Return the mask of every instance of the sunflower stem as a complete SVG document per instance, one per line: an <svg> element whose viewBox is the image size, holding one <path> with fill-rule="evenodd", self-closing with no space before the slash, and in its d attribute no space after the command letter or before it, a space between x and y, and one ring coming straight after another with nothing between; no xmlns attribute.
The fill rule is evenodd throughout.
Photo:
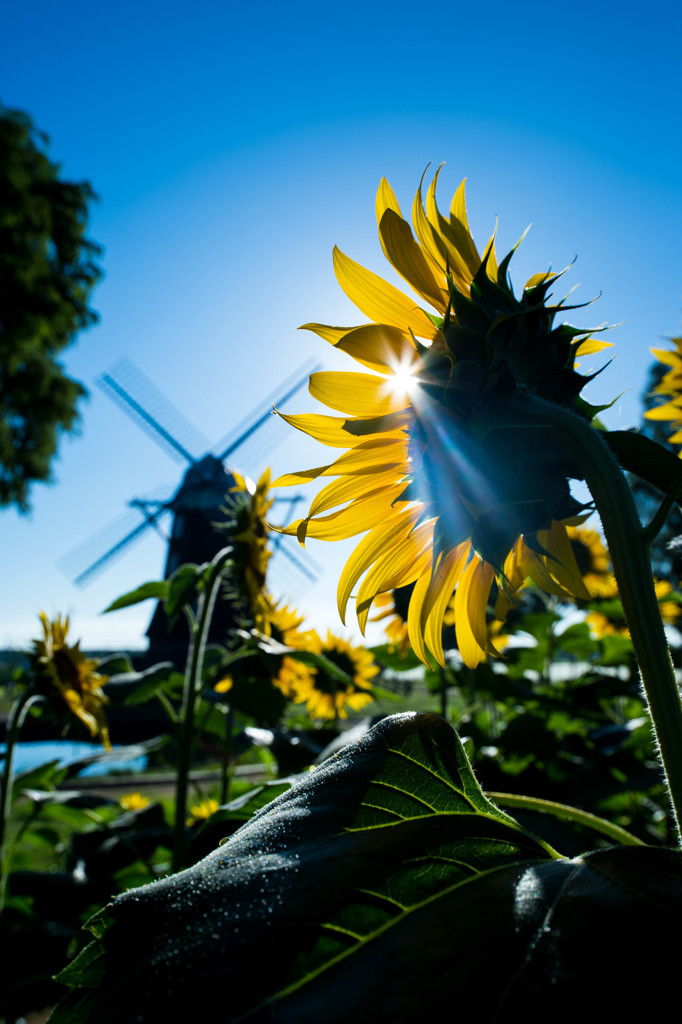
<svg viewBox="0 0 682 1024"><path fill-rule="evenodd" d="M632 641L673 811L679 845L682 819L682 705L655 592L650 561L647 531L641 524L630 488L622 470L598 431L576 413L541 399L525 397L524 407L529 417L559 430L581 470L599 513L610 553L622 605Z"/></svg>
<svg viewBox="0 0 682 1024"><path fill-rule="evenodd" d="M11 811L13 784L13 765L15 748L21 728L32 703L42 699L40 695L28 688L21 693L12 706L7 723L5 753L0 792L0 913L4 907L6 886L11 857L7 856L6 841L7 828Z"/></svg>
<svg viewBox="0 0 682 1024"><path fill-rule="evenodd" d="M192 616L191 638L185 675L182 704L179 726L179 745L176 790L172 871L176 872L184 868L186 839L187 800L189 773L196 736L194 727L196 707L202 688L204 655L211 618L219 584L225 572L232 553L232 548L224 548L213 559L203 593L200 597L196 619Z"/></svg>

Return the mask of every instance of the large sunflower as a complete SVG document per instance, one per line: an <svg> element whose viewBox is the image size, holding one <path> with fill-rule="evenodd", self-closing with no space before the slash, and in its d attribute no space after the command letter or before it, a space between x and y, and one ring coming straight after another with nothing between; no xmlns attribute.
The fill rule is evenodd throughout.
<svg viewBox="0 0 682 1024"><path fill-rule="evenodd" d="M555 441L550 425L523 417L528 397L571 408L590 420L593 410L578 397L587 379L575 370L575 357L605 347L586 331L553 322L563 303L547 306L548 290L559 275L535 274L517 300L506 275L511 253L498 265L492 238L480 257L467 226L463 182L455 194L448 219L436 207L436 174L424 204L420 186L412 210L415 238L388 183L383 179L377 195L378 236L390 263L434 313L335 249L334 263L337 279L350 299L372 322L354 328L304 325L355 359L373 373L320 372L310 378L310 394L344 416L282 416L287 422L329 446L350 449L330 464L279 478L274 485L298 485L321 476L339 477L317 494L306 517L285 529L304 543L307 536L330 540L366 533L346 565L339 582L338 605L343 620L351 592L359 581L356 610L363 631L375 595L415 582L408 617L409 642L421 659L443 662L442 619L453 594L458 644L465 663L472 668L494 650L488 636L486 609L493 579L509 593L529 578L551 594L588 597L565 527L583 508L570 494L568 479L581 476L570 451Z"/></svg>
<svg viewBox="0 0 682 1024"><path fill-rule="evenodd" d="M652 408L644 413L646 419L670 421L673 431L668 440L672 445L682 445L682 336L671 339L675 347L675 351L652 349L652 352L661 363L670 367L655 389L656 393L666 396L669 400Z"/></svg>
<svg viewBox="0 0 682 1024"><path fill-rule="evenodd" d="M99 739L108 751L111 747L106 716L104 708L108 700L102 689L109 677L97 673L98 660L87 657L80 649L79 642L72 645L67 642L69 617L63 619L58 615L52 622L41 612L42 638L33 641L31 661L38 687L50 700L59 697L69 711L85 725L93 738Z"/></svg>

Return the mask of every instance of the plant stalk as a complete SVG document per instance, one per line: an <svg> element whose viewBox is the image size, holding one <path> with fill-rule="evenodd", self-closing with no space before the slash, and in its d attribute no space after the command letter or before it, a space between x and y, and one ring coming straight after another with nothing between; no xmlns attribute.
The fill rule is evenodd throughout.
<svg viewBox="0 0 682 1024"><path fill-rule="evenodd" d="M191 636L183 690L183 696L179 726L179 738L172 867L173 873L181 870L185 864L187 801L189 774L195 742L194 724L197 701L201 693L203 678L203 663L207 637L219 584L232 553L232 548L224 548L213 559L203 593L200 597L197 616L191 627Z"/></svg>
<svg viewBox="0 0 682 1024"><path fill-rule="evenodd" d="M631 491L623 471L598 431L579 415L545 400L525 398L523 412L537 425L550 425L556 429L582 472L602 522L625 616L630 633L676 823L678 846L682 819L682 705L653 583L647 534L640 521Z"/></svg>
<svg viewBox="0 0 682 1024"><path fill-rule="evenodd" d="M9 873L9 863L5 864L6 856L6 836L11 808L13 784L13 765L15 748L19 733L31 704L43 698L28 687L15 701L11 709L7 724L5 756L0 794L0 914L4 906L7 877Z"/></svg>

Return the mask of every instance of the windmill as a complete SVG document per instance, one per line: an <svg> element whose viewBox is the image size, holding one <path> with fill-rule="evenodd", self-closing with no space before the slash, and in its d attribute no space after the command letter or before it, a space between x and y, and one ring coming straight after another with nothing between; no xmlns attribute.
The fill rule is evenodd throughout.
<svg viewBox="0 0 682 1024"><path fill-rule="evenodd" d="M211 560L229 539L215 525L224 518L223 509L230 491L236 487L236 480L224 463L238 452L254 465L255 450L263 456L273 445L267 438L273 404L282 405L302 387L315 367L302 367L214 447L128 359L122 359L96 381L101 389L155 441L177 461L189 464L179 486L170 498L133 498L128 505L135 510L133 526L129 515L114 527L115 539L106 545L107 549L94 557L92 541L72 555L86 566L74 578L75 585L84 586L101 573L152 527L163 535L161 524L172 516L170 533L163 538L169 543L164 576L168 577L182 564L189 562L200 564ZM146 633L149 640L149 650L137 660L145 664L167 659L182 664L188 645L188 628L182 616L170 628L163 607L158 603ZM273 548L287 559L292 570L301 577L314 583L320 570L311 560L304 561L292 552L278 535ZM216 603L209 638L210 642L222 642L228 629L234 624L231 605L225 600ZM299 496L286 499L289 505L285 517L289 518Z"/></svg>

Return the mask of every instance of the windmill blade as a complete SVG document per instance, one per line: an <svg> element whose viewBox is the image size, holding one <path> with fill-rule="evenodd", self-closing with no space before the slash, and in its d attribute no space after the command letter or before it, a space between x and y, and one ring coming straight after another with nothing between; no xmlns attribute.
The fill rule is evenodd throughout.
<svg viewBox="0 0 682 1024"><path fill-rule="evenodd" d="M277 599L281 596L294 601L298 594L309 588L311 584L317 582L323 570L309 555L304 559L292 551L289 545L291 538L285 537L280 545L273 552L273 556L268 566L268 589Z"/></svg>
<svg viewBox="0 0 682 1024"><path fill-rule="evenodd" d="M323 571L319 565L312 557L308 557L304 560L300 555L294 553L289 547L286 542L282 542L275 550L283 555L288 560L291 565L295 566L298 572L312 582L317 582Z"/></svg>
<svg viewBox="0 0 682 1024"><path fill-rule="evenodd" d="M272 414L272 407L282 405L306 384L311 374L321 367L310 359L293 374L275 391L270 394L256 410L246 417L215 446L217 457L222 461L226 459L253 437L258 431L258 444L266 451L272 448L272 439L266 440L265 435L269 421L274 426L276 422ZM257 464L250 451L248 461ZM243 451L240 460L244 461Z"/></svg>
<svg viewBox="0 0 682 1024"><path fill-rule="evenodd" d="M152 526L160 532L160 522L167 509L166 501L153 499L131 502L138 512L128 511L102 528L59 560L58 565L61 571L71 578L77 586L85 586L91 582L119 556L139 539ZM139 512L144 517L141 522Z"/></svg>
<svg viewBox="0 0 682 1024"><path fill-rule="evenodd" d="M95 381L103 391L176 461L185 461L193 464L211 447L208 439L183 416L180 412L163 394L131 361L124 357Z"/></svg>

